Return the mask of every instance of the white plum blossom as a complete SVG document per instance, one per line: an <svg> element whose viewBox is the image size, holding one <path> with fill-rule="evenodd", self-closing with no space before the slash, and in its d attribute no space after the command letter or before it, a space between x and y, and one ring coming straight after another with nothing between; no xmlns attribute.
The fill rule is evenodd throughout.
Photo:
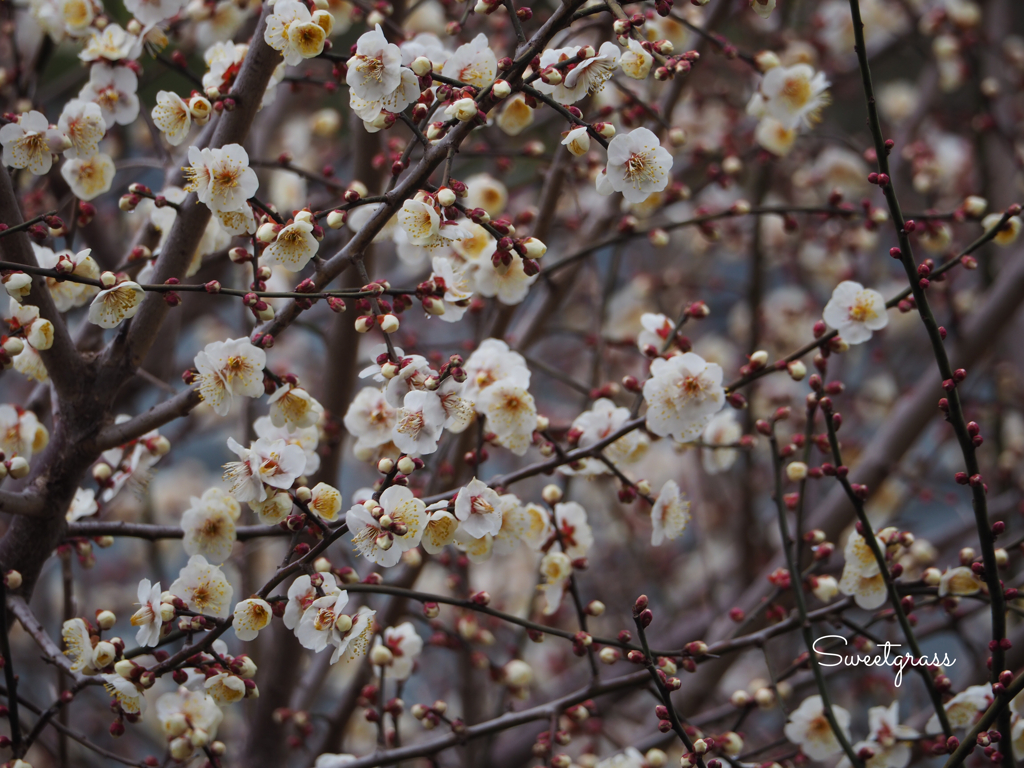
<svg viewBox="0 0 1024 768"><path fill-rule="evenodd" d="M493 549L496 554L507 555L514 551L520 542L528 535L532 519L526 512L518 497L513 494L504 494L500 496L501 528L498 533L493 536Z"/></svg>
<svg viewBox="0 0 1024 768"><path fill-rule="evenodd" d="M804 754L812 760L823 760L843 750L826 717L821 695L812 695L805 699L798 708L790 713L788 721L784 727L784 733L787 739L799 746ZM832 712L837 724L848 740L849 734L850 713L841 707L833 705Z"/></svg>
<svg viewBox="0 0 1024 768"><path fill-rule="evenodd" d="M424 644L411 622L405 622L395 627L388 627L378 639L378 643L389 649L392 655L392 660L387 666L387 677L400 681L407 680L411 675L415 661L422 651Z"/></svg>
<svg viewBox="0 0 1024 768"><path fill-rule="evenodd" d="M346 429L362 445L369 447L376 447L391 441L397 421L397 409L389 403L384 391L373 387L367 387L360 390L349 406L343 420Z"/></svg>
<svg viewBox="0 0 1024 768"><path fill-rule="evenodd" d="M255 194L260 184L255 173L249 166L248 153L238 144L229 144L219 149L201 148L193 145L189 148L188 157L190 166L184 170L188 182L185 189L196 193L200 201L207 205L213 212L228 212L241 210L247 200Z"/></svg>
<svg viewBox="0 0 1024 768"><path fill-rule="evenodd" d="M425 504L406 487L394 485L384 490L379 499L380 513L377 517L363 504L353 506L346 515L346 522L351 533L354 547L366 558L384 567L392 567L398 563L402 554L418 545L426 524ZM396 525L400 527L398 533L394 529Z"/></svg>
<svg viewBox="0 0 1024 768"><path fill-rule="evenodd" d="M593 532L587 520L587 514L584 508L577 502L565 502L554 505L554 516L558 540L563 551L573 560L585 558L594 542Z"/></svg>
<svg viewBox="0 0 1024 768"><path fill-rule="evenodd" d="M137 593L140 607L132 616L130 621L131 625L140 627L135 637L140 646L156 646L159 642L162 628L161 601L162 592L160 582L152 585L149 579L144 579L139 582Z"/></svg>
<svg viewBox="0 0 1024 768"><path fill-rule="evenodd" d="M448 376L436 391L441 403L445 416L444 428L455 434L462 433L474 418L474 403L464 396L464 385Z"/></svg>
<svg viewBox="0 0 1024 768"><path fill-rule="evenodd" d="M875 332L885 327L888 323L888 317L884 299L880 293L872 289L866 289L862 284L852 281L843 281L835 289L823 312L823 319L831 327L837 330L842 338L849 344L854 345L868 341Z"/></svg>
<svg viewBox="0 0 1024 768"><path fill-rule="evenodd" d="M261 264L272 267L279 264L290 272L300 272L318 251L319 243L312 234L313 226L309 221L297 220L281 229L274 242L269 245L260 257Z"/></svg>
<svg viewBox="0 0 1024 768"><path fill-rule="evenodd" d="M225 464L225 477L231 484L231 493L238 501L245 502L254 501L261 502L268 498L267 487L287 490L305 469L306 458L301 446L286 443L284 439L272 440L260 437L247 448L239 444L232 438L228 438L228 447L239 457L239 461Z"/></svg>
<svg viewBox="0 0 1024 768"><path fill-rule="evenodd" d="M440 217L434 206L424 201L411 199L405 201L401 210L398 214L398 219L410 242L415 245L429 246L437 236L440 225Z"/></svg>
<svg viewBox="0 0 1024 768"><path fill-rule="evenodd" d="M17 406L5 404L0 406L0 448L7 457L20 456L28 460L45 448L49 441L49 432L39 421L35 413Z"/></svg>
<svg viewBox="0 0 1024 768"><path fill-rule="evenodd" d="M257 437L272 440L284 440L287 444L297 446L302 449L305 459L305 466L301 474L308 476L316 473L320 465L320 457L317 451L319 440L319 428L315 426L296 429L274 426L269 415L258 418L253 425Z"/></svg>
<svg viewBox="0 0 1024 768"><path fill-rule="evenodd" d="M385 392L388 401L393 407L398 408L402 407L408 393L425 389L426 381L428 377L435 373L426 359L419 355L410 355L400 359L400 373L389 380Z"/></svg>
<svg viewBox="0 0 1024 768"><path fill-rule="evenodd" d="M388 42L379 25L373 30L369 31L360 36L357 41L355 55L349 59L346 80L353 94L360 99L372 102L382 100L397 88L402 80L401 66L402 55L398 46Z"/></svg>
<svg viewBox="0 0 1024 768"><path fill-rule="evenodd" d="M625 75L636 80L643 80L647 77L654 62L653 55L642 46L637 40L629 38L627 50L622 53L619 59L619 66Z"/></svg>
<svg viewBox="0 0 1024 768"><path fill-rule="evenodd" d="M145 296L143 289L135 282L126 280L99 292L90 304L88 316L89 322L106 329L111 329L135 315ZM73 162L83 161L70 161L64 165L65 169Z"/></svg>
<svg viewBox="0 0 1024 768"><path fill-rule="evenodd" d="M868 713L870 737L853 745L854 752L859 753L863 750L869 750L873 755L865 761L866 768L905 768L911 760L912 752L910 741L918 739L920 735L915 729L899 724L899 701L895 701L888 707L880 706L869 708ZM845 755L836 768L848 768L851 764Z"/></svg>
<svg viewBox="0 0 1024 768"><path fill-rule="evenodd" d="M480 88L487 86L493 81L497 73L497 58L486 35L480 32L472 41L459 47L446 61L441 72L443 76Z"/></svg>
<svg viewBox="0 0 1024 768"><path fill-rule="evenodd" d="M709 421L702 434L702 440L705 445L712 446L736 445L743 435L742 427L736 418L734 411L730 409L721 411ZM712 475L727 472L734 464L739 452L734 448L703 448L701 452L702 464L706 472Z"/></svg>
<svg viewBox="0 0 1024 768"><path fill-rule="evenodd" d="M238 676L225 672L221 672L206 679L203 687L207 695L219 706L226 706L238 702L245 696L246 688L243 680Z"/></svg>
<svg viewBox="0 0 1024 768"><path fill-rule="evenodd" d="M98 153L88 158L75 158L66 161L61 169L61 174L76 197L84 201L90 201L110 190L116 170L113 160L108 154Z"/></svg>
<svg viewBox="0 0 1024 768"><path fill-rule="evenodd" d="M511 262L503 273L489 265L482 265L475 274L477 291L482 295L488 297L497 297L502 304L513 306L522 302L527 296L529 289L538 278L540 273L527 275L523 258L514 250L511 254Z"/></svg>
<svg viewBox="0 0 1024 768"><path fill-rule="evenodd" d="M143 25L152 25L175 16L180 12L185 5L185 0L125 0L124 4L126 9Z"/></svg>
<svg viewBox="0 0 1024 768"><path fill-rule="evenodd" d="M279 0L274 6L274 13L267 17L264 38L268 45L281 53L287 66L300 64L303 60L317 56L322 52L329 30L320 25L304 3L293 0Z"/></svg>
<svg viewBox="0 0 1024 768"><path fill-rule="evenodd" d="M507 379L499 381L486 389L481 399L481 405L488 429L496 435L496 442L518 456L524 455L532 443L533 433L537 426L537 412L534 398L525 387L519 385L513 380Z"/></svg>
<svg viewBox="0 0 1024 768"><path fill-rule="evenodd" d="M642 329L637 336L637 348L645 355L649 354L653 357L663 354L671 345L675 331L675 324L666 315L658 313L644 313L640 319ZM650 353L653 347L653 354Z"/></svg>
<svg viewBox="0 0 1024 768"><path fill-rule="evenodd" d="M136 58L141 51L141 40L116 23L108 23L100 33L93 31L79 55L80 59L85 62L96 62L102 60L113 62Z"/></svg>
<svg viewBox="0 0 1024 768"><path fill-rule="evenodd" d="M553 86L539 79L535 84L536 89L550 95L560 104L568 105L576 103L592 93L599 91L612 76L617 68L619 61L619 49L615 43L608 41L603 43L595 55L567 68L562 68L563 78L561 83ZM540 65L542 69L576 56L577 48L547 49L541 54Z"/></svg>
<svg viewBox="0 0 1024 768"><path fill-rule="evenodd" d="M350 754L334 753L323 753L316 758L313 768L343 768L348 764L357 760L356 756Z"/></svg>
<svg viewBox="0 0 1024 768"><path fill-rule="evenodd" d="M820 120L821 110L831 102L828 90L829 82L823 72L816 72L810 65L800 63L789 67L777 66L767 70L747 108L748 113L759 118L768 117L772 118L788 129L795 129L801 126L811 127Z"/></svg>
<svg viewBox="0 0 1024 768"><path fill-rule="evenodd" d="M456 532L459 527L459 521L448 510L448 502L443 501L426 509L427 519L421 541L422 548L429 554L435 555L440 553L443 549L454 541Z"/></svg>
<svg viewBox="0 0 1024 768"><path fill-rule="evenodd" d="M508 379L520 387L527 388L530 382L531 374L522 355L510 349L507 343L499 339L488 338L483 341L464 363L463 368L467 376L463 396L476 403L478 412L483 413L482 393L497 382Z"/></svg>
<svg viewBox="0 0 1024 768"><path fill-rule="evenodd" d="M423 391L410 391L405 396L403 406L398 409L392 440L399 449L407 454L424 455L435 452L446 420L446 415L439 396L435 392Z"/></svg>
<svg viewBox="0 0 1024 768"><path fill-rule="evenodd" d="M542 559L539 571L546 581L537 588L544 595L545 603L543 610L543 615L552 615L558 610L565 590L573 571L572 563L570 557L562 551L548 552Z"/></svg>
<svg viewBox="0 0 1024 768"><path fill-rule="evenodd" d="M183 544L186 553L190 555L203 555L210 563L221 564L230 557L236 538L235 522L239 519L241 510L238 502L219 488L215 487L204 492L201 498L192 497L190 507L183 513L180 525L184 533Z"/></svg>
<svg viewBox="0 0 1024 768"><path fill-rule="evenodd" d="M643 395L648 407L646 418L648 429L659 436L671 436L679 442L688 442L700 435L711 419L724 406L725 396L722 384L723 370L718 364L708 362L695 353L689 352L667 359L660 358L651 362L651 376L643 385Z"/></svg>
<svg viewBox="0 0 1024 768"><path fill-rule="evenodd" d="M314 426L318 423L324 412L323 406L304 389L290 383L281 385L268 400L270 408L269 415L274 426L285 428L290 432Z"/></svg>
<svg viewBox="0 0 1024 768"><path fill-rule="evenodd" d="M975 685L967 688L949 699L944 706L951 729L968 729L972 727L983 712L989 708L993 700L991 685ZM937 715L932 715L925 727L925 733L930 734L937 734L943 732Z"/></svg>
<svg viewBox="0 0 1024 768"><path fill-rule="evenodd" d="M451 54L437 35L429 32L421 32L411 39L401 43L402 63L406 67L410 66L415 59L422 56L430 60L434 68L439 70Z"/></svg>
<svg viewBox="0 0 1024 768"><path fill-rule="evenodd" d="M605 398L595 400L590 410L583 412L572 422L571 429L578 437L576 443L578 449L587 449L604 440L624 426L631 416L628 408L615 406L612 400ZM650 443L649 439L642 429L634 429L613 442L603 449L604 454L617 466L634 464L645 455ZM579 474L587 478L612 471L602 462L594 457L585 457L574 463L577 467L567 464L559 467L559 472L569 475Z"/></svg>
<svg viewBox="0 0 1024 768"><path fill-rule="evenodd" d="M332 522L337 519L342 507L342 495L335 487L322 482L311 488L311 497L308 503L309 510L323 521Z"/></svg>
<svg viewBox="0 0 1024 768"><path fill-rule="evenodd" d="M164 135L169 144L176 146L180 145L187 136L192 124L192 114L189 105L176 93L168 91L158 91L156 98L157 105L152 110L152 121Z"/></svg>
<svg viewBox="0 0 1024 768"><path fill-rule="evenodd" d="M463 180L467 187L465 201L466 206L471 209L482 208L492 217L496 217L504 213L508 200L508 190L505 184L488 173L477 173Z"/></svg>
<svg viewBox="0 0 1024 768"><path fill-rule="evenodd" d="M432 269L431 280L442 279L445 289L443 296L444 312L439 317L446 322L454 323L461 320L468 308L473 295L474 283L471 268L467 265L456 264L455 260L441 255L437 255L432 258Z"/></svg>
<svg viewBox="0 0 1024 768"><path fill-rule="evenodd" d="M62 637L65 647L64 654L70 662L70 671L74 673L82 673L88 675L94 675L98 672L92 667L93 655L93 649L88 627L81 618L74 618L65 621L62 626Z"/></svg>
<svg viewBox="0 0 1024 768"><path fill-rule="evenodd" d="M474 564L481 564L490 560L494 552L494 538L490 533L477 537L469 533L462 524L455 530L454 545L459 551L464 553L469 561Z"/></svg>
<svg viewBox="0 0 1024 768"><path fill-rule="evenodd" d="M380 98L371 100L358 97L354 90L350 90L349 103L352 110L364 123L367 130L372 133L379 131L381 127L377 120L384 111L394 114L401 113L420 97L419 81L415 74L409 68L403 67L400 70L400 79L398 85L391 91Z"/></svg>
<svg viewBox="0 0 1024 768"><path fill-rule="evenodd" d="M138 118L140 103L137 95L138 77L131 68L120 66L113 66L103 63L96 63L90 67L89 80L80 91L78 98L88 102L94 102L100 106L103 118L109 128L110 124L129 125Z"/></svg>
<svg viewBox="0 0 1024 768"><path fill-rule="evenodd" d="M100 105L91 101L85 101L75 98L66 103L57 124L57 130L69 140L71 146L64 150L64 157L70 159L91 157L97 153L99 144L103 138L107 128Z"/></svg>
<svg viewBox="0 0 1024 768"><path fill-rule="evenodd" d="M287 629L295 630L304 612L318 597L318 593L309 575L303 573L293 581L287 592L288 599L283 617L283 621ZM340 590L332 573L318 574L320 581L320 585L325 595L337 594Z"/></svg>
<svg viewBox="0 0 1024 768"><path fill-rule="evenodd" d="M526 103L526 97L524 93L518 91L505 101L497 118L496 123L505 134L513 137L519 135L533 124L534 118L534 109Z"/></svg>
<svg viewBox="0 0 1024 768"><path fill-rule="evenodd" d="M0 128L0 143L3 147L3 164L10 167L28 170L35 175L46 175L52 166L52 155L64 150L64 139L60 131L51 127L43 114L36 111L30 111L19 116L17 122L9 123Z"/></svg>
<svg viewBox="0 0 1024 768"><path fill-rule="evenodd" d="M856 530L852 530L848 537L844 549L844 571L849 570L861 576L870 577L880 573L880 567L867 540ZM881 551L885 553L886 545L882 539L876 537L876 542Z"/></svg>
<svg viewBox="0 0 1024 768"><path fill-rule="evenodd" d="M564 137L561 143L564 146L575 156L579 157L584 155L590 150L590 137L587 127L577 127L567 132Z"/></svg>
<svg viewBox="0 0 1024 768"><path fill-rule="evenodd" d="M296 629L296 636L303 647L319 652L331 644L336 648L330 660L333 665L343 657L352 658L365 652L372 630L372 619L375 612L363 606L352 616L341 613L349 600L347 592L341 591L334 595L329 595L315 600L304 612Z"/></svg>
<svg viewBox="0 0 1024 768"><path fill-rule="evenodd" d="M839 591L845 595L852 596L859 607L869 611L878 608L886 602L888 596L883 574L879 571L872 575L864 575L848 565L844 569L839 584Z"/></svg>
<svg viewBox="0 0 1024 768"><path fill-rule="evenodd" d="M269 625L273 615L271 607L267 602L259 598L251 598L237 603L233 613L233 627L239 640L246 641L254 640L262 629Z"/></svg>
<svg viewBox="0 0 1024 768"><path fill-rule="evenodd" d="M224 619L229 613L233 589L225 576L219 567L208 563L202 555L193 555L168 590L171 594L184 600L191 611Z"/></svg>
<svg viewBox="0 0 1024 768"><path fill-rule="evenodd" d="M454 514L461 524L461 528L470 536L474 538L497 534L501 528L501 511L502 505L499 495L479 479L474 478L470 483L460 489L455 499Z"/></svg>
<svg viewBox="0 0 1024 768"><path fill-rule="evenodd" d="M963 566L946 570L942 575L938 587L938 593L941 598L947 595L958 596L968 596L977 594L986 588L985 583L969 567Z"/></svg>
<svg viewBox="0 0 1024 768"><path fill-rule="evenodd" d="M107 693L113 698L124 713L131 715L140 715L144 713L146 706L146 700L143 689L134 682L118 674L111 673L102 675Z"/></svg>
<svg viewBox="0 0 1024 768"><path fill-rule="evenodd" d="M165 736L176 740L180 738L191 750L193 740L199 743L216 738L217 732L223 717L223 712L213 699L203 690L191 691L184 686L175 691L163 694L156 702L156 715Z"/></svg>
<svg viewBox="0 0 1024 768"><path fill-rule="evenodd" d="M787 155L794 145L798 132L796 128L790 128L773 117L765 116L760 121L755 130L755 140L763 148L780 157Z"/></svg>
<svg viewBox="0 0 1024 768"><path fill-rule="evenodd" d="M64 518L69 522L75 522L81 519L93 516L98 512L99 508L95 496L95 490L91 489L85 489L78 487L76 491L75 495Z"/></svg>
<svg viewBox="0 0 1024 768"><path fill-rule="evenodd" d="M651 510L652 533L651 542L652 546L660 546L665 539L674 540L683 534L691 519L690 503L681 492L677 483L670 479L663 486Z"/></svg>
<svg viewBox="0 0 1024 768"><path fill-rule="evenodd" d="M266 365L266 354L264 350L253 345L247 337L219 342L212 342L195 356L195 366L199 373L196 379L201 397L219 416L227 416L234 396L256 398L264 395L263 370Z"/></svg>
<svg viewBox="0 0 1024 768"><path fill-rule="evenodd" d="M9 306L11 329L22 329L25 340L35 350L44 351L52 347L54 336L54 329L51 322L40 317L39 308L33 305L21 305L12 297Z"/></svg>
<svg viewBox="0 0 1024 768"><path fill-rule="evenodd" d="M605 196L620 191L626 201L633 204L645 202L653 193L663 191L669 183L673 161L670 153L662 147L656 135L647 128L636 128L628 133L616 135L609 143L607 150L607 167L597 178L597 191Z"/></svg>

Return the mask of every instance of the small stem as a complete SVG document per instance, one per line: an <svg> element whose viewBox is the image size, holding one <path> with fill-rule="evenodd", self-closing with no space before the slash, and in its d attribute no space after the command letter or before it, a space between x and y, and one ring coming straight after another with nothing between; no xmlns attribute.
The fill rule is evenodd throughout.
<svg viewBox="0 0 1024 768"><path fill-rule="evenodd" d="M873 530L865 509L863 500L855 493L849 480L846 475L837 473L837 478L855 510L856 515L863 529L862 536L870 548L883 577L891 606L915 659L921 658L923 654L903 606L897 590L897 585ZM927 667L919 666L915 667L920 674L930 697L946 738L950 738L953 734L942 700L941 694L935 687L933 677ZM843 464L833 418L834 414L830 404L820 401L833 459L838 470Z"/></svg>
<svg viewBox="0 0 1024 768"><path fill-rule="evenodd" d="M14 757L22 757L22 737L19 719L19 706L17 692L18 678L14 670L9 638L9 632L7 598L7 588L4 579L0 573L0 650L4 663L4 674L6 682L8 706L9 712L8 717L11 735L11 746Z"/></svg>
<svg viewBox="0 0 1024 768"><path fill-rule="evenodd" d="M774 431L773 421L770 438L774 471L775 501L782 545L790 575L791 584L800 617L801 631L807 650L809 663L822 701L823 712L835 736L847 757L855 768L864 768L864 763L858 757L845 733L838 725L814 646L803 587L803 580L796 565L788 527L787 516L782 493L782 462L779 451L778 441Z"/></svg>

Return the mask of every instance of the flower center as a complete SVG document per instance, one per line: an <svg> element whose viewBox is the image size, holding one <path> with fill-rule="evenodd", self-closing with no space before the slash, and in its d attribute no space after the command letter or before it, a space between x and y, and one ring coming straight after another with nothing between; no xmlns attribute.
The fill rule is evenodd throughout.
<svg viewBox="0 0 1024 768"><path fill-rule="evenodd" d="M878 316L869 298L858 296L855 302L849 311L849 319L859 322L863 322L873 319Z"/></svg>
<svg viewBox="0 0 1024 768"><path fill-rule="evenodd" d="M811 99L811 87L809 81L804 78L788 78L782 89L782 96L794 110L802 108Z"/></svg>
<svg viewBox="0 0 1024 768"><path fill-rule="evenodd" d="M398 422L397 429L400 433L412 436L414 438L418 436L425 426L425 421L422 412L416 411L409 411Z"/></svg>
<svg viewBox="0 0 1024 768"><path fill-rule="evenodd" d="M360 56L360 60L359 68L363 75L363 83L373 82L382 83L385 70L385 66L379 58L374 57Z"/></svg>
<svg viewBox="0 0 1024 768"><path fill-rule="evenodd" d="M476 496L472 498L471 505L471 512L477 514L488 514L493 513L494 508L487 500L480 496Z"/></svg>
<svg viewBox="0 0 1024 768"><path fill-rule="evenodd" d="M323 631L332 628L334 625L336 617L333 610L328 608L321 608L317 613L313 622L314 628L318 631Z"/></svg>
<svg viewBox="0 0 1024 768"><path fill-rule="evenodd" d="M636 189L641 189L644 183L653 183L656 179L656 175L654 167L651 163L647 153L632 153L626 163L624 178Z"/></svg>
<svg viewBox="0 0 1024 768"><path fill-rule="evenodd" d="M120 98L119 92L111 85L102 89L98 92L96 100L104 110L112 111L116 108Z"/></svg>

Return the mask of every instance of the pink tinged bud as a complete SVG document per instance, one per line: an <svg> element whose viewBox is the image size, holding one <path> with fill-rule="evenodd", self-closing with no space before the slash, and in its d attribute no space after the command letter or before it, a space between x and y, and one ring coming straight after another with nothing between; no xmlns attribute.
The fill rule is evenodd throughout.
<svg viewBox="0 0 1024 768"><path fill-rule="evenodd" d="M636 619L648 606L649 601L647 595L641 595L636 600L633 609L633 615Z"/></svg>

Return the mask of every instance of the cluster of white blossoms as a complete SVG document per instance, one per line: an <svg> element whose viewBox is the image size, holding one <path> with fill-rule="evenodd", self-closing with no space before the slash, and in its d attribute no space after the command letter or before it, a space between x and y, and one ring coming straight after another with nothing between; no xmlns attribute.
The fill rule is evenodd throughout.
<svg viewBox="0 0 1024 768"><path fill-rule="evenodd" d="M776 155L783 156L790 151L801 128L810 128L820 121L822 109L830 103L829 82L823 72L816 72L811 66L802 63L787 67L781 65L775 57L760 57L758 62L769 65L747 107L748 114L759 119L754 138L760 146Z"/></svg>
<svg viewBox="0 0 1024 768"><path fill-rule="evenodd" d="M264 39L269 46L281 53L286 65L296 65L306 59L318 56L323 51L326 40L333 30L333 17L327 10L316 10L311 14L307 5L295 0L280 0L274 6L274 12L267 19L264 35Z"/></svg>
<svg viewBox="0 0 1024 768"><path fill-rule="evenodd" d="M849 535L844 551L845 564L839 584L839 590L844 594L852 596L859 607L872 610L881 606L887 600L887 588L879 565L868 542L858 531L854 530ZM881 536L875 536L878 546L884 554L887 548L886 539Z"/></svg>
<svg viewBox="0 0 1024 768"><path fill-rule="evenodd" d="M643 397L647 404L646 423L652 433L661 436L671 436L679 442L690 442L699 437L713 418L725 405L725 392L722 384L723 370L718 364L708 362L694 352L687 352L655 359L650 364L650 376L643 384Z"/></svg>
<svg viewBox="0 0 1024 768"><path fill-rule="evenodd" d="M85 201L91 200L110 189L115 170L113 162L109 155L99 152L99 145L108 127L107 115L102 111L103 99L119 92L113 81L107 82L107 75L98 69L106 65L95 65L92 70L97 75L84 87L79 99L70 100L65 106L57 125L50 125L42 113L33 111L19 115L17 120L0 127L0 143L3 147L3 163L10 167L27 170L36 175L45 175L51 170L54 154L63 153L66 159L61 168L61 174L76 197Z"/></svg>
<svg viewBox="0 0 1024 768"><path fill-rule="evenodd" d="M227 415L236 396L243 397L260 398L265 392L263 371L266 365L266 351L253 345L247 337L219 342L212 342L195 356L195 365L199 375L193 378L201 397L219 416Z"/></svg>
<svg viewBox="0 0 1024 768"><path fill-rule="evenodd" d="M375 132L384 127L385 112L396 114L403 111L420 97L419 79L412 69L403 65L403 54L398 45L388 42L378 24L375 29L362 34L357 41L355 53L348 61L346 81L349 86L349 101L351 109L361 119L369 132Z"/></svg>
<svg viewBox="0 0 1024 768"><path fill-rule="evenodd" d="M354 450L359 457L374 460L384 457L395 459L401 454L420 456L435 452L444 429L457 433L463 431L477 415L484 418L490 441L522 457L532 443L538 420L535 402L529 391L530 373L522 356L514 352L502 340L486 339L464 363L457 356L438 372L432 369L426 359L417 355L402 357L395 364L385 354L379 369L381 378L388 380L385 388L368 387L358 392L343 418L346 428L356 439Z"/></svg>
<svg viewBox="0 0 1024 768"><path fill-rule="evenodd" d="M912 742L921 736L917 731L899 723L899 703L895 701L889 706L876 706L868 710L869 736L853 745L853 749L869 768L905 768L912 756ZM798 746L807 758L817 761L826 760L842 752L842 747L827 718L821 696L813 695L805 699L797 709L790 713L784 732L787 739ZM841 707L832 704L832 713L844 737L849 740L850 713ZM838 764L838 768L849 768L850 762L844 755ZM953 727L963 727L963 723Z"/></svg>
<svg viewBox="0 0 1024 768"><path fill-rule="evenodd" d="M619 430L629 421L630 413L628 408L615 406L614 401L604 398L598 398L589 410L582 413L571 424L569 439L580 449L587 449L605 440ZM619 468L628 467L637 463L644 457L650 444L649 437L641 430L633 429L609 444L603 450L603 454ZM558 470L562 474L590 477L611 472L608 466L598 458L585 457L577 462L560 466Z"/></svg>
<svg viewBox="0 0 1024 768"><path fill-rule="evenodd" d="M256 230L251 209L247 201L254 196L259 186L259 181L254 171L250 168L248 155L244 148L237 144L229 144L223 147L214 149L191 146L188 153L189 167L184 169L187 180L186 191L195 192L199 200L220 218L233 214L241 214L248 224L242 231L252 234Z"/></svg>

